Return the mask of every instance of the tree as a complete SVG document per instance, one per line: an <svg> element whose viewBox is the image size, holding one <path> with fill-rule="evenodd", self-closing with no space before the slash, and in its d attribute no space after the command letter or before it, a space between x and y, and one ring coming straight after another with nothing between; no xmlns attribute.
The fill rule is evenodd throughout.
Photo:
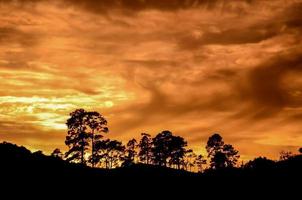
<svg viewBox="0 0 302 200"><path fill-rule="evenodd" d="M120 162L124 152L125 148L122 144L123 143L116 140L110 140L107 147L107 158L109 161L109 165L110 169L113 168L117 167L119 163Z"/></svg>
<svg viewBox="0 0 302 200"><path fill-rule="evenodd" d="M172 133L169 131L163 131L157 135L152 139L153 145L152 151L153 155L153 163L160 166L167 166L167 159L169 158L170 154L170 148L169 150L170 143L172 139Z"/></svg>
<svg viewBox="0 0 302 200"><path fill-rule="evenodd" d="M185 147L187 146L187 143L184 138L183 138L179 136L173 136L172 134L172 137L169 143L169 145L168 147L170 155L169 154L170 159L169 161L171 165L176 165L177 169L180 169L180 166L183 162L184 157L187 151Z"/></svg>
<svg viewBox="0 0 302 200"><path fill-rule="evenodd" d="M141 135L142 137L138 145L139 149L140 149L138 155L140 161L146 164L150 164L152 156L152 140L150 135L146 133L142 133Z"/></svg>
<svg viewBox="0 0 302 200"><path fill-rule="evenodd" d="M161 166L165 166L166 167L168 162L172 167L174 165L179 169L186 152L185 146L186 147L187 146L187 142L181 137L177 136L173 136L173 134L169 131L163 131L157 135L152 139L153 147L152 146L153 160L154 164Z"/></svg>
<svg viewBox="0 0 302 200"><path fill-rule="evenodd" d="M236 164L240 156L238 155L238 151L234 149L234 147L233 146L229 144L225 144L222 138L219 134L215 134L210 137L209 138L207 144L206 149L208 153L208 157L210 158L210 166L212 169L216 169L228 167L234 167Z"/></svg>
<svg viewBox="0 0 302 200"><path fill-rule="evenodd" d="M247 162L244 166L244 168L260 170L266 170L274 168L275 164L276 163L272 160L268 159L265 157L258 157L251 161Z"/></svg>
<svg viewBox="0 0 302 200"><path fill-rule="evenodd" d="M137 146L137 142L136 139L132 139L130 140L129 140L126 146L125 153L124 161L123 166L130 166L134 164L135 162L135 158L137 154L136 150Z"/></svg>
<svg viewBox="0 0 302 200"><path fill-rule="evenodd" d="M91 154L89 162L91 163L92 167L94 167L97 161L96 157L95 152L94 146L97 141L101 140L103 137L102 133L108 133L107 121L100 113L96 112L86 112L85 121L85 123L87 127L87 131L90 136L91 140L91 146L92 146L91 150Z"/></svg>
<svg viewBox="0 0 302 200"><path fill-rule="evenodd" d="M204 156L200 154L201 155L197 155L194 161L194 163L197 167L197 169L199 173L203 172L203 164L204 166L207 162L206 158L205 160L204 157Z"/></svg>
<svg viewBox="0 0 302 200"><path fill-rule="evenodd" d="M105 167L105 168L109 168L109 165L106 159L107 157L108 152L107 151L108 147L109 139L105 140L99 140L95 141L94 148L94 158L93 163L94 161L94 166ZM105 164L105 165L102 164L106 163Z"/></svg>
<svg viewBox="0 0 302 200"><path fill-rule="evenodd" d="M109 169L117 167L122 160L122 158L124 154L125 147L121 144L123 143L116 140L112 140L108 139L106 140L101 140L96 142L95 145L95 157L98 162L97 164L102 164L102 161L104 161L106 170L107 169Z"/></svg>
<svg viewBox="0 0 302 200"><path fill-rule="evenodd" d="M280 153L279 160L287 160L294 155L293 154L293 153L289 151L281 151Z"/></svg>
<svg viewBox="0 0 302 200"><path fill-rule="evenodd" d="M67 160L77 162L81 162L82 164L86 164L85 156L89 146L89 142L91 141L92 149L89 161L92 164L93 168L96 162L95 157L94 146L96 141L100 140L103 136L100 134L108 132L107 121L102 115L97 112L88 112L83 109L78 109L70 114L71 117L67 120L68 134L64 143L69 146L69 150L66 154Z"/></svg>
<svg viewBox="0 0 302 200"><path fill-rule="evenodd" d="M235 150L233 146L229 144L225 144L223 147L223 152L226 156L227 160L226 158L226 166L229 167L234 167L236 165L238 160L240 156L237 154L240 153L236 150Z"/></svg>
<svg viewBox="0 0 302 200"><path fill-rule="evenodd" d="M87 129L85 122L86 111L83 109L78 109L76 110L70 114L70 118L67 121L68 132L66 138L65 143L69 148L65 155L67 159L67 161L79 162L82 164L86 164L85 158L85 154L88 148L89 144L90 135L86 132L86 127Z"/></svg>
<svg viewBox="0 0 302 200"><path fill-rule="evenodd" d="M188 149L190 150L187 150L185 155L185 159L183 163L183 169L187 170L192 171L192 169L195 165L196 154L194 153L192 149Z"/></svg>
<svg viewBox="0 0 302 200"><path fill-rule="evenodd" d="M212 157L218 152L222 151L224 144L224 142L222 138L219 134L215 133L217 134L214 134L210 137L209 137L206 147L206 149L208 153L208 157Z"/></svg>
<svg viewBox="0 0 302 200"><path fill-rule="evenodd" d="M216 169L221 169L227 167L227 157L225 153L219 151L212 157L211 162L211 168Z"/></svg>
<svg viewBox="0 0 302 200"><path fill-rule="evenodd" d="M63 159L63 154L59 148L58 148L54 149L54 150L51 154L51 156L56 158Z"/></svg>
<svg viewBox="0 0 302 200"><path fill-rule="evenodd" d="M214 168L216 169L220 167L224 167L225 165L225 159L222 159L226 156L223 157L222 153L224 144L224 142L222 138L219 134L216 133L209 137L206 147L207 153L208 151L208 156L210 159L210 166L213 170Z"/></svg>
<svg viewBox="0 0 302 200"><path fill-rule="evenodd" d="M298 150L301 155L302 153L302 147L300 148L298 149L300 150Z"/></svg>

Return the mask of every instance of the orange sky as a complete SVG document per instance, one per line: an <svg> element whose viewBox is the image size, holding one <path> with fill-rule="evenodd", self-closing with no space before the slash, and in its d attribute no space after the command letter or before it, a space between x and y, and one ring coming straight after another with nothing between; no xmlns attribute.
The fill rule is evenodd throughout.
<svg viewBox="0 0 302 200"><path fill-rule="evenodd" d="M125 141L133 137L139 137L141 132L147 132L153 135L167 129L186 138L195 150L203 152L206 140L214 132L219 132L227 142L233 144L240 152L244 160L262 155L277 159L280 150L291 150L295 152L302 143L302 39L302 0L102 0L0 0L0 141L5 140L26 146L33 150L43 149L47 154L56 147L64 148L64 140L66 132L65 122L70 112L77 108L99 111L108 119L110 131L109 137Z"/></svg>

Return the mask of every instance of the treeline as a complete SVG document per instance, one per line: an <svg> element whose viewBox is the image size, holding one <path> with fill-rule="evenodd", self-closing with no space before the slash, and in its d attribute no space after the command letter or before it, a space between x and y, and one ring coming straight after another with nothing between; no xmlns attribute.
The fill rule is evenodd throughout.
<svg viewBox="0 0 302 200"><path fill-rule="evenodd" d="M206 168L215 169L232 168L236 166L240 156L238 151L230 144L225 144L222 137L218 134L214 134L208 139L206 147L207 156L196 154L193 150L188 148L187 141L182 137L173 135L173 133L167 130L160 132L154 137L146 133L142 133L139 141L132 139L128 141L125 146L122 142L115 140L107 139L103 136L109 132L106 119L99 112L89 112L82 109L78 109L71 113L69 118L66 123L68 128L65 144L68 146L68 151L63 154L58 148L53 151L52 156L60 158L69 162L80 163L88 166L109 169L119 167L125 167L140 163L168 167L190 171L196 171L201 172ZM287 159L292 155L288 152L282 152L283 159ZM253 166L253 160L245 165L246 167ZM260 160L255 160L256 163Z"/></svg>

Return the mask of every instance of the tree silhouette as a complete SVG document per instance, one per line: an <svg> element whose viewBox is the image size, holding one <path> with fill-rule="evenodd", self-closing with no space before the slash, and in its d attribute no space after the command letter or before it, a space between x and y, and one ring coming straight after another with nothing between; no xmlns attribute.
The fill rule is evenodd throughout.
<svg viewBox="0 0 302 200"><path fill-rule="evenodd" d="M51 154L51 156L56 158L63 159L63 154L59 148L56 148L56 150L55 148Z"/></svg>
<svg viewBox="0 0 302 200"><path fill-rule="evenodd" d="M99 140L95 141L94 148L94 159L93 161L95 166L99 166L102 167L109 168L109 165L106 159L107 155L107 151L108 147L107 147L110 140L108 139L106 140ZM105 165L103 166L103 163L105 163Z"/></svg>
<svg viewBox="0 0 302 200"><path fill-rule="evenodd" d="M123 166L130 166L134 164L135 162L135 158L137 154L136 150L137 146L137 142L136 139L133 139L129 140L126 146L124 160Z"/></svg>
<svg viewBox="0 0 302 200"><path fill-rule="evenodd" d="M298 150L301 155L302 153L302 147L300 148L298 149L300 150Z"/></svg>
<svg viewBox="0 0 302 200"><path fill-rule="evenodd" d="M93 168L97 162L97 161L94 148L95 142L99 141L103 137L102 133L108 133L107 121L106 120L100 113L96 112L86 112L85 121L85 123L87 127L87 131L90 135L91 140L91 144L92 148L91 149L91 153L90 160L89 160L92 165Z"/></svg>
<svg viewBox="0 0 302 200"><path fill-rule="evenodd" d="M180 169L180 166L183 162L184 157L187 151L185 147L187 146L187 143L184 138L183 138L179 136L173 136L172 134L172 137L169 143L168 150L169 148L170 157L170 161L169 159L170 165L176 165L177 169Z"/></svg>
<svg viewBox="0 0 302 200"><path fill-rule="evenodd" d="M207 162L207 161L204 157L204 156L200 154L201 155L197 155L194 161L194 162L197 167L198 172L201 173L203 172L203 164L204 166Z"/></svg>
<svg viewBox="0 0 302 200"><path fill-rule="evenodd" d="M266 158L267 157L258 157L251 161L247 162L244 166L244 168L254 169L259 170L265 170L273 168L275 166L275 162L271 160Z"/></svg>
<svg viewBox="0 0 302 200"><path fill-rule="evenodd" d="M222 151L223 145L224 147L224 142L222 138L219 134L216 133L209 137L206 147L206 149L208 153L208 157L210 157L214 156L217 152Z"/></svg>
<svg viewBox="0 0 302 200"><path fill-rule="evenodd" d="M150 164L152 156L152 139L150 135L146 133L142 133L141 135L142 137L138 145L139 149L140 149L138 155L140 161L146 164Z"/></svg>
<svg viewBox="0 0 302 200"><path fill-rule="evenodd" d="M210 167L212 168L216 168L221 166L224 165L225 160L221 159L224 157L221 154L223 149L224 143L223 139L222 138L219 134L213 134L213 135L209 137L206 147L206 149L208 153L208 157L210 158ZM223 162L222 164L218 162Z"/></svg>
<svg viewBox="0 0 302 200"><path fill-rule="evenodd" d="M223 152L225 155L227 159L226 160L226 166L229 167L234 167L237 163L238 160L240 156L237 154L240 153L236 150L235 150L233 146L229 144L225 144L223 147Z"/></svg>
<svg viewBox="0 0 302 200"><path fill-rule="evenodd" d="M169 131L163 131L157 135L152 139L153 147L152 146L153 160L154 164L161 166L165 166L166 167L168 163L172 166L175 165L179 170L186 152L185 146L186 147L187 146L187 142L182 137L178 136L173 136L173 134Z"/></svg>
<svg viewBox="0 0 302 200"><path fill-rule="evenodd" d="M66 138L65 143L69 148L65 155L68 161L79 162L82 164L85 164L85 154L88 148L89 144L90 135L86 132L86 128L87 128L85 121L86 111L83 109L78 109L76 110L70 114L70 117L67 121L68 132Z"/></svg>
<svg viewBox="0 0 302 200"><path fill-rule="evenodd" d="M289 151L281 151L280 153L279 160L287 160L294 155L293 154L293 153Z"/></svg>
<svg viewBox="0 0 302 200"><path fill-rule="evenodd" d="M123 143L116 140L110 140L107 147L107 159L109 159L109 164L110 168L117 167L119 163L119 160L120 162L123 155L125 148L122 144Z"/></svg>
<svg viewBox="0 0 302 200"><path fill-rule="evenodd" d="M167 166L167 159L169 158L170 154L170 145L172 138L172 133L169 131L163 131L157 135L152 139L153 143L153 149L152 147L153 156L153 160L154 164L161 166Z"/></svg>
<svg viewBox="0 0 302 200"><path fill-rule="evenodd" d="M227 157L225 153L219 151L212 157L211 162L211 167L214 169L221 169L226 167Z"/></svg>
<svg viewBox="0 0 302 200"><path fill-rule="evenodd" d="M223 138L218 134L216 133L209 137L206 147L207 153L208 151L208 156L210 159L210 167L213 169L217 169L227 167L234 167L236 164L240 156L238 155L238 151L234 149L233 145L228 144L224 144Z"/></svg>
<svg viewBox="0 0 302 200"><path fill-rule="evenodd" d="M91 140L92 149L90 157L89 161L93 168L97 161L95 157L95 152L94 148L95 142L100 140L103 136L102 133L108 133L107 121L102 115L97 112L88 112L83 109L78 109L70 114L71 117L67 120L68 134L64 143L69 146L69 150L66 154L67 160L72 161L79 162L79 159L82 164L86 164L85 155L88 149L90 140Z"/></svg>
<svg viewBox="0 0 302 200"><path fill-rule="evenodd" d="M192 151L194 150L190 149L188 150L187 150L185 155L185 159L183 163L183 167L184 169L190 171L191 173L193 166L194 168L195 164L196 154Z"/></svg>
<svg viewBox="0 0 302 200"><path fill-rule="evenodd" d="M106 140L101 140L96 142L95 145L95 158L98 162L98 164L102 164L102 161L104 161L106 170L107 169L109 169L117 167L122 160L124 153L125 147L121 144L123 143L116 140L112 140L108 139Z"/></svg>

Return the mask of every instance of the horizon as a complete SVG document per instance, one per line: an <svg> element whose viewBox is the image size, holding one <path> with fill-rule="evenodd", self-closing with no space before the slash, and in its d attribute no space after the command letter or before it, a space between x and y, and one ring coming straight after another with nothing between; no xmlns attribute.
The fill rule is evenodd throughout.
<svg viewBox="0 0 302 200"><path fill-rule="evenodd" d="M302 144L302 43L302 0L277 0L273 1L249 0L190 0L186 1L170 0L132 0L105 0L101 2L94 0L36 0L0 0L0 140L15 143L26 147L33 151L41 150L49 155L55 148L68 149L64 143L67 132L66 122L71 112L78 108L101 113L108 121L109 133L104 136L120 140L124 143L133 138L137 139L145 132L153 136L164 130L168 130L186 139L190 148L199 153L206 155L205 147L208 137L217 132L238 150L241 156L240 160L246 161L261 156L276 160L282 150L296 153Z"/></svg>

